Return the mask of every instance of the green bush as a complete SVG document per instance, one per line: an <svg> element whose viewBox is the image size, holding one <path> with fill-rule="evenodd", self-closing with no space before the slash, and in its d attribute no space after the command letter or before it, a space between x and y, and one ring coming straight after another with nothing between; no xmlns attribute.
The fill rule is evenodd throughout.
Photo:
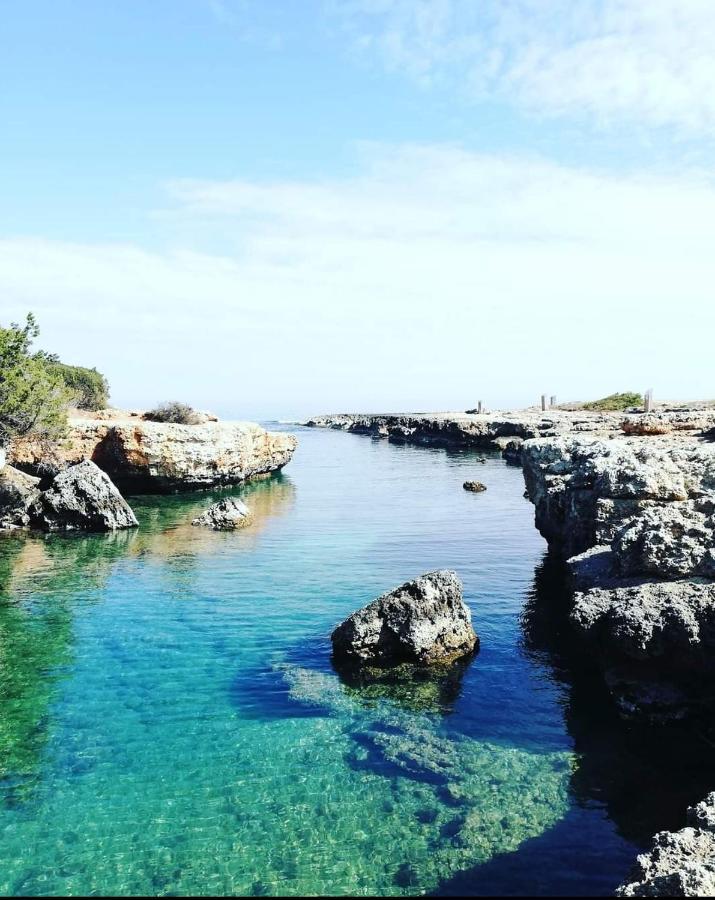
<svg viewBox="0 0 715 900"><path fill-rule="evenodd" d="M186 404L176 401L170 401L159 404L152 410L145 413L143 418L150 421L190 425L197 424L199 420L197 415L193 408Z"/></svg>
<svg viewBox="0 0 715 900"><path fill-rule="evenodd" d="M52 358L47 358L47 368L50 373L61 378L74 395L74 405L81 409L94 411L106 408L109 400L109 385L107 379L94 368L88 368L66 364Z"/></svg>
<svg viewBox="0 0 715 900"><path fill-rule="evenodd" d="M71 393L60 376L49 371L43 354L31 354L32 343L39 333L39 329L32 314L28 314L25 325L11 324L8 329L0 327L0 445L5 444L16 437L30 437L43 440L53 440L62 436L66 426L68 406L72 398Z"/></svg>
<svg viewBox="0 0 715 900"><path fill-rule="evenodd" d="M623 393L615 393L599 400L588 402L583 404L582 408L587 410L604 411L623 411L633 407L642 407L643 403L643 398L641 394L634 392L625 392Z"/></svg>

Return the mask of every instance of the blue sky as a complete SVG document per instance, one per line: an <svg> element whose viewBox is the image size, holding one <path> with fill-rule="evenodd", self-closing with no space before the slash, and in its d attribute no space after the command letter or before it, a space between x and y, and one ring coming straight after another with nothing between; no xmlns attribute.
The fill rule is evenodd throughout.
<svg viewBox="0 0 715 900"><path fill-rule="evenodd" d="M481 398L495 407L530 403L543 391L570 398L654 386L657 396L715 396L715 389L686 336L715 326L711 240L715 215L712 155L715 119L715 9L709 0L411 0L124 0L120 3L8 0L0 6L0 99L3 128L0 213L0 318L4 323L33 308L43 329L41 345L108 373L117 405L140 406L175 397L234 416L293 416L328 410L460 408Z"/></svg>

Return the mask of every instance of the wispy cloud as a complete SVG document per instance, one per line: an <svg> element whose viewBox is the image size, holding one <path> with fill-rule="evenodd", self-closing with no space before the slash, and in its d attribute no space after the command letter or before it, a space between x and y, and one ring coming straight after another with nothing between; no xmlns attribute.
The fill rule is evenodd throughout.
<svg viewBox="0 0 715 900"><path fill-rule="evenodd" d="M715 330L715 311L710 296L715 277L710 227L715 218L715 186L697 175L667 178L614 176L522 158L501 159L471 153L455 146L366 146L356 175L340 179L280 181L179 181L169 186L172 203L159 221L169 243L179 235L184 249L158 253L120 245L95 246L22 239L0 241L0 285L6 318L16 318L28 307L38 311L49 345L78 361L107 366L118 402L153 402L171 394L238 413L249 398L265 412L368 407L437 408L474 402L476 392L490 403L527 403L545 389L569 398L653 385L660 396L712 394L713 385L703 383L702 359L693 350L693 327L702 335ZM199 253L208 232L222 234L224 254Z"/></svg>
<svg viewBox="0 0 715 900"><path fill-rule="evenodd" d="M475 97L501 97L541 115L587 117L601 124L632 122L654 126L675 126L691 134L715 133L715 6L711 0L481 0L326 0L329 12L340 22L356 51L377 59L389 70L403 72L425 86L440 83Z"/></svg>

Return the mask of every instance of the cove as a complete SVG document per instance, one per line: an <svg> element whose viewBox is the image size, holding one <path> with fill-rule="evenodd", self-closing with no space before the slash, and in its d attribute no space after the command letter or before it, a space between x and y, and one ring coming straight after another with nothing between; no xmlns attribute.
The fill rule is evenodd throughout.
<svg viewBox="0 0 715 900"><path fill-rule="evenodd" d="M708 789L707 748L676 730L638 731L616 720L600 681L571 647L558 613L563 593L562 573L533 526L533 509L523 497L523 475L496 456L422 448L321 430L297 429L300 446L285 473L238 489L179 496L131 498L141 528L112 535L3 537L0 544L0 893L13 895L146 894L344 895L609 893L622 879L638 848L659 828L677 826L682 811ZM470 663L420 683L364 685L342 681L330 663L328 634L337 621L370 599L415 575L436 568L454 568L462 579L482 649ZM214 533L188 524L212 501L228 494L242 497L254 513L254 525L237 533ZM489 485L479 496L461 490L471 476Z"/></svg>

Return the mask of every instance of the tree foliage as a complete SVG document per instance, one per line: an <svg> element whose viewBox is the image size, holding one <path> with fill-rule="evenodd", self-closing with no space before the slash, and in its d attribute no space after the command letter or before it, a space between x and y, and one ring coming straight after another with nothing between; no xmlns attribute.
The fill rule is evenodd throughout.
<svg viewBox="0 0 715 900"><path fill-rule="evenodd" d="M24 325L13 323L7 328L0 327L0 445L5 444L15 437L30 436L37 439L50 440L58 438L63 434L66 425L67 409L73 396L62 378L48 369L46 360L42 354L32 354L31 349L33 341L40 332L34 317L30 312Z"/></svg>
<svg viewBox="0 0 715 900"><path fill-rule="evenodd" d="M107 379L95 368L88 368L70 365L63 363L56 358L47 356L45 362L49 373L60 377L74 396L72 401L73 405L80 409L94 411L106 408L109 400L109 385Z"/></svg>

